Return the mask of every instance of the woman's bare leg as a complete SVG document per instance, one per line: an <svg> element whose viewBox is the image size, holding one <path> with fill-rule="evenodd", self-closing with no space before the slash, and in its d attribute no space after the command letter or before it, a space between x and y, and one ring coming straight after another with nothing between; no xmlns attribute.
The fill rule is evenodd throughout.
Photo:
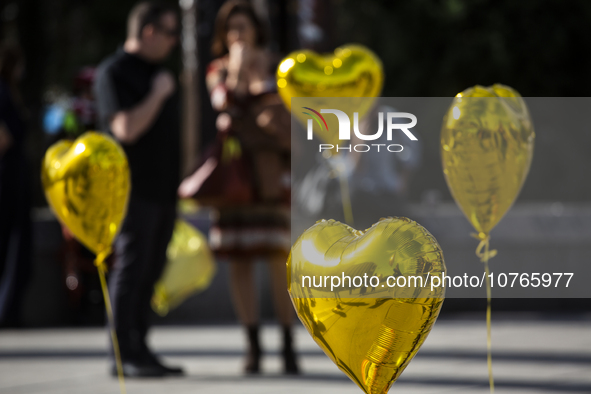
<svg viewBox="0 0 591 394"><path fill-rule="evenodd" d="M258 324L257 294L254 277L254 263L250 261L233 260L230 265L230 281L232 298L235 311L241 323L246 326L253 326Z"/></svg>
<svg viewBox="0 0 591 394"><path fill-rule="evenodd" d="M287 280L286 263L288 254L281 252L270 256L269 263L271 274L271 283L273 295L275 311L277 317L281 325L285 327L291 326L294 319L294 310L287 288Z"/></svg>

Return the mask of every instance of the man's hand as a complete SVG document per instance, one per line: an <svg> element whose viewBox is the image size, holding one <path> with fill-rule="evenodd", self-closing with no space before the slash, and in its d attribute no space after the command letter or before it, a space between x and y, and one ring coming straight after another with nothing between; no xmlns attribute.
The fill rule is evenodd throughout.
<svg viewBox="0 0 591 394"><path fill-rule="evenodd" d="M112 132L119 141L126 144L130 144L136 141L148 130L155 120L160 112L165 101L176 89L174 78L170 72L166 71L161 71L153 78L150 92L146 98L135 107L129 110L119 112L115 114L110 124Z"/></svg>
<svg viewBox="0 0 591 394"><path fill-rule="evenodd" d="M12 146L13 140L11 135L6 127L4 123L0 123L0 157L2 157L8 149Z"/></svg>
<svg viewBox="0 0 591 394"><path fill-rule="evenodd" d="M158 96L163 100L167 98L174 93L176 87L175 83L174 78L170 72L166 71L160 71L155 77L152 82L152 93Z"/></svg>

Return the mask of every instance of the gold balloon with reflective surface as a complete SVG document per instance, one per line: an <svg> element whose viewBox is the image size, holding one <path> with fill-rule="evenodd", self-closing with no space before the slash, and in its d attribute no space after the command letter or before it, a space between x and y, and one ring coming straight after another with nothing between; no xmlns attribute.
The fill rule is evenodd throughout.
<svg viewBox="0 0 591 394"><path fill-rule="evenodd" d="M291 97L317 97L321 98L342 97L352 98L363 97L376 97L380 95L383 84L384 76L381 60L371 51L362 45L346 45L336 49L333 54L320 55L310 50L299 50L291 53L280 62L276 74L278 91L286 107L291 111ZM350 114L358 111L360 119L371 109L373 101L365 100L350 100L348 104L337 109ZM330 131L320 126L316 132L317 136L327 143L338 143L338 130L334 129ZM301 113L308 110L298 108L293 112L304 125L311 116Z"/></svg>
<svg viewBox="0 0 591 394"><path fill-rule="evenodd" d="M47 200L59 219L79 241L97 255L102 254L105 258L110 252L112 243L118 231L125 215L130 188L130 175L126 156L121 147L110 137L101 133L87 132L74 141L59 141L47 150L42 165L42 182Z"/></svg>
<svg viewBox="0 0 591 394"><path fill-rule="evenodd" d="M432 276L442 277L446 270L442 251L436 240L424 227L407 218L387 218L381 220L364 232L332 220L318 222L302 234L293 246L287 263L289 290L290 296L300 319L314 340L339 368L344 372L366 393L386 393L413 358L428 335L439 314L445 294L445 288L415 287L401 288L387 286L387 276L414 276L426 279ZM318 288L301 281L303 276L361 276L365 275L379 277L379 284L374 282L375 287L356 287Z"/></svg>
<svg viewBox="0 0 591 394"><path fill-rule="evenodd" d="M457 95L444 118L441 133L441 151L444 175L454 199L470 222L479 233L479 238L484 239L509 209L519 193L528 173L532 159L535 135L533 125L525 102L518 92L509 87L497 84L490 87L474 86Z"/></svg>
<svg viewBox="0 0 591 394"><path fill-rule="evenodd" d="M193 226L184 220L177 220L172 237L167 249L167 263L162 275L154 287L154 292L151 303L153 310L162 316L167 315L169 311L175 308L192 295L208 288L216 272L216 263L205 236Z"/></svg>

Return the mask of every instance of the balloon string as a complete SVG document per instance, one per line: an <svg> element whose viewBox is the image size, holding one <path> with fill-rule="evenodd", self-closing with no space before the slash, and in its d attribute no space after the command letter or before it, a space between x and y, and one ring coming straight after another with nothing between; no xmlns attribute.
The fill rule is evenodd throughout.
<svg viewBox="0 0 591 394"><path fill-rule="evenodd" d="M354 224L353 214L349 192L348 181L346 174L339 174L341 194L342 203L344 215L345 220L348 225L353 226Z"/></svg>
<svg viewBox="0 0 591 394"><path fill-rule="evenodd" d="M490 392L494 394L494 380L492 366L492 351L491 328L491 291L489 273L488 258L485 263L486 280L487 284L487 308L486 313L487 335L487 360L489 379ZM488 242L485 248L488 253Z"/></svg>
<svg viewBox="0 0 591 394"><path fill-rule="evenodd" d="M486 313L487 337L487 360L489 380L490 392L494 394L494 381L492 365L492 351L491 318L491 290L489 265L488 263L490 258L496 257L497 251L495 250L489 250L489 244L490 236L486 235L485 237L473 234L471 235L480 240L479 244L476 251L476 254L484 264L486 279L487 308ZM485 252L481 252L483 248Z"/></svg>
<svg viewBox="0 0 591 394"><path fill-rule="evenodd" d="M95 263L97 267L99 275L101 287L105 304L110 331L113 349L115 357L119 384L121 394L126 394L126 391L121 359L117 337L115 329L114 321L108 288L105 277L107 269L105 262L105 260L110 251L98 253Z"/></svg>

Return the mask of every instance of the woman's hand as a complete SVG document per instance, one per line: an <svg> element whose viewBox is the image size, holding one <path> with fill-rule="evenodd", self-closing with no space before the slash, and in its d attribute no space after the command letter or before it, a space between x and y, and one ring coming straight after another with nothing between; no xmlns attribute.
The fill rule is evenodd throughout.
<svg viewBox="0 0 591 394"><path fill-rule="evenodd" d="M250 55L249 59L248 76L248 88L251 95L255 96L263 93L269 91L269 85L275 86L275 79L270 70L270 61L271 61L269 53L264 50L255 48Z"/></svg>
<svg viewBox="0 0 591 394"><path fill-rule="evenodd" d="M238 95L242 95L246 93L248 88L248 75L247 71L249 60L249 55L250 49L246 47L244 43L240 42L234 42L229 49L229 57L227 69L228 72L226 80L226 88Z"/></svg>
<svg viewBox="0 0 591 394"><path fill-rule="evenodd" d="M259 48L247 46L241 42L236 42L229 48L229 57L227 69L228 73L226 80L226 84L227 88L239 96L248 94L257 95L262 93L268 90L268 82L274 78L270 73L269 65L270 63L269 54L265 51Z"/></svg>
<svg viewBox="0 0 591 394"><path fill-rule="evenodd" d="M217 158L211 157L191 175L183 180L180 185L177 191L179 198L190 198L194 196L199 190L207 179L215 169L218 163Z"/></svg>
<svg viewBox="0 0 591 394"><path fill-rule="evenodd" d="M219 132L223 133L227 132L231 129L232 125L232 120L231 116L227 113L223 112L218 115L218 116L216 120L216 127L218 131Z"/></svg>
<svg viewBox="0 0 591 394"><path fill-rule="evenodd" d="M229 51L228 71L231 75L233 73L238 74L245 63L249 50L243 42L237 42L234 43L230 46Z"/></svg>

